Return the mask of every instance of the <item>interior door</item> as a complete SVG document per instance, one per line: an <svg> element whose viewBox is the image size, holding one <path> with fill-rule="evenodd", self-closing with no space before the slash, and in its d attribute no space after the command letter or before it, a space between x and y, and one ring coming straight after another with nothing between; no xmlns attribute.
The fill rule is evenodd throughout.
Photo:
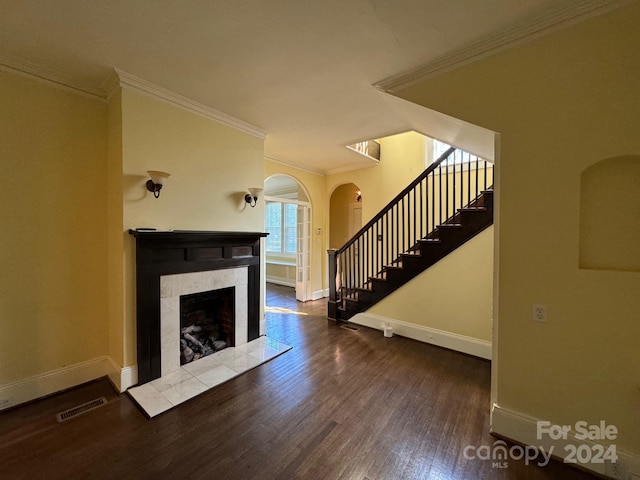
<svg viewBox="0 0 640 480"><path fill-rule="evenodd" d="M350 239L362 228L362 203L350 203L349 206L349 224L348 235Z"/></svg>
<svg viewBox="0 0 640 480"><path fill-rule="evenodd" d="M296 300L305 302L311 299L310 288L310 253L311 231L310 210L307 205L298 205L297 212L297 242L296 265Z"/></svg>
<svg viewBox="0 0 640 480"><path fill-rule="evenodd" d="M348 238L351 239L362 227L362 203L349 203L348 228ZM353 245L351 263L353 265L359 265L360 260L360 246L358 242ZM359 272L361 272L361 268L355 268L355 275L354 279L356 284L360 284Z"/></svg>

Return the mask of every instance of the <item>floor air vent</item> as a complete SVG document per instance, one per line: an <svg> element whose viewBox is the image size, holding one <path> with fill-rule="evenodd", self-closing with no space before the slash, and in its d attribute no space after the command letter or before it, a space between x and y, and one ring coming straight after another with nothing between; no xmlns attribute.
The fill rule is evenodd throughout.
<svg viewBox="0 0 640 480"><path fill-rule="evenodd" d="M107 401L105 397L99 398L72 408L60 413L56 415L58 422L62 422L70 419L87 412L100 407L107 404Z"/></svg>

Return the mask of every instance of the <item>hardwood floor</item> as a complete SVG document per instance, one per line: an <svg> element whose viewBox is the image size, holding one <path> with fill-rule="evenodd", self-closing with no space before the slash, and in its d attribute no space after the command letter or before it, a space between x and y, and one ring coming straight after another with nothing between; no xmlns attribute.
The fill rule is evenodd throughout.
<svg viewBox="0 0 640 480"><path fill-rule="evenodd" d="M252 479L594 479L591 475L554 462L544 468L509 460L508 468L498 469L488 460L467 460L463 455L464 446L492 445L497 440L488 434L490 375L489 362L399 337L385 338L380 332L361 327L356 332L326 320L326 300L298 303L291 296L292 289L269 285L267 296L267 335L294 346L292 350L149 421L127 395L116 395L107 380L99 380L77 388L0 414L0 479L149 478ZM104 395L109 404L60 424L54 414Z"/></svg>

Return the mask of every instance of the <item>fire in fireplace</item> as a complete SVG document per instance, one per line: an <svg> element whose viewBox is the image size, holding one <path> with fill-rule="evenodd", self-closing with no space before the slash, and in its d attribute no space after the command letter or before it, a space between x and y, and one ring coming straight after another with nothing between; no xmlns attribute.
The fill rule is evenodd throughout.
<svg viewBox="0 0 640 480"><path fill-rule="evenodd" d="M215 290L180 296L180 364L183 365L199 359L228 347L235 346L235 287L230 287Z"/></svg>

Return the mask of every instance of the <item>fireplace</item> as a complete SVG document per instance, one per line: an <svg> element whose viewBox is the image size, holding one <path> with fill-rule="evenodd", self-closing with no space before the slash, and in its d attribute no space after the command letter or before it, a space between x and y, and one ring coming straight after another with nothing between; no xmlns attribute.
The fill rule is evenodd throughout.
<svg viewBox="0 0 640 480"><path fill-rule="evenodd" d="M215 312L221 304L226 304L228 312L221 315L226 326L218 325L220 336L230 340L231 346L242 345L260 336L260 239L267 234L258 232L218 232L184 231L161 232L129 230L136 240L136 296L138 385L143 384L179 369L181 365L183 330L190 327L181 323L181 302L197 304L199 299L209 296L208 307L196 307L196 311L206 312L190 314L193 320L197 315L207 317L206 309L211 308ZM213 331L213 319L203 323Z"/></svg>
<svg viewBox="0 0 640 480"><path fill-rule="evenodd" d="M160 376L166 376L178 370L182 363L181 358L184 351L181 340L184 335L181 329L190 327L183 324L182 315L184 301L193 302L196 309L207 308L209 315L220 314L221 302L231 302L223 315L227 317L228 331L233 330L233 346L243 345L249 340L248 327L248 266L171 275L162 275L160 279L160 351L161 363ZM200 300L211 297L208 307L203 307ZM192 360L199 360L203 355L196 357L195 350ZM232 299L229 292L233 292Z"/></svg>
<svg viewBox="0 0 640 480"><path fill-rule="evenodd" d="M187 364L226 348L235 346L235 287L230 287L180 296L180 366Z"/></svg>

